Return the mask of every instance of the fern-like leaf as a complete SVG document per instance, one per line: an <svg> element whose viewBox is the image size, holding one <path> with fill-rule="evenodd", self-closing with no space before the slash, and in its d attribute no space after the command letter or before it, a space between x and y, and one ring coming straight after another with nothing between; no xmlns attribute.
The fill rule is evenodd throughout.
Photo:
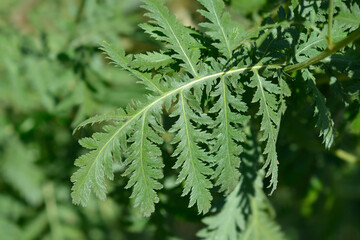
<svg viewBox="0 0 360 240"><path fill-rule="evenodd" d="M213 39L217 41L213 45L218 48L220 53L221 53L228 59L232 58L232 53L236 45L236 37L239 30L234 28L234 24L231 23L231 18L228 12L224 12L224 2L221 0L198 0L204 6L207 11L203 10L199 10L200 13L210 21L210 23L201 23L200 25L208 30L206 33Z"/></svg>
<svg viewBox="0 0 360 240"><path fill-rule="evenodd" d="M318 119L316 125L320 130L320 138L322 135L323 139L323 143L325 144L325 147L329 149L332 145L334 140L334 134L335 132L334 127L334 123L331 117L331 114L329 110L326 106L326 100L325 98L316 86L314 77L307 69L303 69L302 74L303 78L307 80L309 92L311 92L312 93L314 98L315 106L314 116L318 115Z"/></svg>
<svg viewBox="0 0 360 240"><path fill-rule="evenodd" d="M135 55L135 60L131 63L133 67L138 68L143 71L151 70L153 69L158 70L156 69L162 68L175 61L168 55L162 53L156 52L148 52L145 54L139 54Z"/></svg>
<svg viewBox="0 0 360 240"><path fill-rule="evenodd" d="M351 30L354 30L359 27L360 23L360 10L359 5L355 2L348 7L345 3L341 1L337 1L340 9L339 13L335 18L335 20L342 24L346 24L346 26L350 27Z"/></svg>
<svg viewBox="0 0 360 240"><path fill-rule="evenodd" d="M254 74L249 85L249 86L257 89L253 97L252 102L259 102L260 106L257 114L262 116L261 125L260 129L263 133L261 141L266 141L265 149L263 153L267 156L264 166L264 168L270 167L269 168L265 177L271 176L269 188L272 186L271 194L275 190L277 186L278 170L278 163L276 150L277 134L280 115L277 111L278 111L279 106L276 95L280 94L281 92L279 87L271 82L266 80L262 77L260 75L258 71L254 69Z"/></svg>
<svg viewBox="0 0 360 240"><path fill-rule="evenodd" d="M85 138L80 141L81 145L92 151L81 156L75 161L75 165L80 168L72 175L71 180L74 184L72 188L72 198L74 203L86 206L87 200L89 199L91 191L94 191L97 196L103 200L106 196L106 191L105 176L110 179L113 179L112 163L113 161L111 153L117 150L120 138L125 139L126 135L122 130L127 127L128 123L122 123L118 129L112 126L108 126L104 128L105 132L103 133L95 133L92 138Z"/></svg>
<svg viewBox="0 0 360 240"><path fill-rule="evenodd" d="M198 236L208 240L214 240L218 239L229 240L233 240L238 239L238 229L245 229L245 220L240 204L244 194L239 193L240 187L239 183L234 190L226 197L226 201L220 212L213 216L205 217L203 221L208 227L198 232Z"/></svg>
<svg viewBox="0 0 360 240"><path fill-rule="evenodd" d="M227 60L220 58L218 62L211 58L201 63L198 44L190 34L194 32L180 24L158 0L143 0L151 24L144 26L145 30L157 39L168 43L172 60L181 61L185 71L176 72L168 66L170 59L162 53L150 53L146 55L126 55L124 51L116 49L105 42L102 48L116 65L138 77L152 92L143 103L133 102L125 109L111 114L94 117L79 125L79 127L94 123L111 121L111 125L105 125L102 133L96 133L90 138L81 139L80 144L91 151L75 160L75 165L79 167L71 179L74 183L72 190L73 203L85 205L92 191L101 199L105 198L106 190L105 178L113 179L113 161L125 157L126 170L123 174L129 177L128 187L133 189L131 197L134 198L134 203L146 217L153 212L158 201L157 191L163 187L161 183L163 166L160 148L164 131L161 121L162 108L173 109L170 116L176 120L169 131L175 135L172 143L176 146L173 156L177 158L174 168L179 169L178 183L184 182L183 195L190 195L189 206L197 205L199 213L205 213L210 209L212 197L210 191L213 186L212 179L216 179L216 184L228 194L236 186L239 173L241 146L244 136L242 130L248 119L244 113L248 108L241 100L243 88L239 86L240 75L253 71L255 74L250 86L257 88L253 101L260 102L260 113L263 117L261 129L264 133L262 140L267 140L264 152L268 157L264 167L270 165L268 173L272 175L271 184L275 190L277 179L277 162L275 148L278 125L276 114L278 104L275 96L280 90L273 84L261 78L256 70L264 68L280 68L280 66L265 66L257 65L243 66L244 62L235 64L228 71ZM203 97L205 91L213 102L209 115L204 113ZM170 68L172 74L159 75L148 72L159 67L166 67L165 73ZM223 12L215 9L218 5L223 8L223 4L214 2L215 6L208 6L210 11ZM150 55L160 59L161 64L149 62ZM231 29L226 27L223 34L231 39ZM218 44L224 39L210 34ZM226 24L227 16L220 18L220 24ZM215 20L209 16L210 21ZM215 45L221 49L221 45ZM209 60L212 64L208 65Z"/></svg>
<svg viewBox="0 0 360 240"><path fill-rule="evenodd" d="M300 62L303 61L307 60L307 59L316 55L321 52L321 51L327 47L327 42L326 38L325 38L318 33L313 31L314 32L311 32L309 36L307 34L303 33L300 34L300 38L304 41L303 43L298 45L296 49L296 60Z"/></svg>
<svg viewBox="0 0 360 240"><path fill-rule="evenodd" d="M196 43L195 39L189 34L189 30L183 25L178 23L174 15L171 15L166 7L162 5L161 1L155 0L143 0L144 4L142 7L150 12L144 14L153 20L149 22L157 26L156 27L148 25L143 25L144 29L158 40L163 41L169 44L169 48L174 50L177 53L173 55L173 57L182 61L183 62L182 66L194 77L198 77L198 71L197 65L199 61L200 53L199 49L192 48L192 45ZM163 35L156 34L156 30L157 31L163 34Z"/></svg>
<svg viewBox="0 0 360 240"><path fill-rule="evenodd" d="M249 128L245 128L246 138L244 145L244 150L241 155L243 160L239 170L241 174L239 180L239 182L235 189L226 197L224 205L221 208L219 212L214 215L206 217L203 221L206 225L206 228L202 229L197 235L203 239L210 240L222 239L225 240L252 239L254 236L252 232L254 229L258 217L257 215L255 220L252 215L261 212L260 215L269 221L271 221L271 226L275 226L276 231L269 231L266 227L265 230L272 234L266 237L259 235L265 239L272 239L271 236L282 236L277 226L263 209L268 206L266 204L268 200L267 200L263 191L263 185L264 169L258 169L258 164L263 162L263 158L261 154L259 146L256 143L256 141ZM257 234L254 239L259 239ZM270 225L267 221L266 225Z"/></svg>
<svg viewBox="0 0 360 240"><path fill-rule="evenodd" d="M145 135L155 132L160 135L162 131L153 120L145 120L144 115L148 118L154 117L155 113L160 111L163 102L169 107L178 97L177 110L172 114L179 117L178 122L170 129L183 137L174 139L175 142L179 142L175 155L179 154L175 167L182 167L178 181L185 180L184 196L190 192L190 207L196 203L200 212L206 212L210 207L211 196L209 190L213 184L204 176L213 174L209 165L210 157L197 144L208 139L207 133L198 131L191 121L207 125L212 122L204 116L198 116L193 112L198 103L195 98L190 96L189 89L199 88L204 84L209 83L222 76L237 74L248 70L262 68L262 66L255 66L251 67L243 67L225 72L218 72L199 78L192 79L182 82L172 79L174 85L172 90L155 97L149 97L146 104L135 103L126 109L126 117L114 125L105 126L103 133L95 133L92 138L84 138L79 142L91 151L75 160L75 166L81 167L73 175L71 179L74 183L72 190L73 203L85 205L92 190L101 199L105 198L106 190L105 177L113 179L112 165L114 157L118 157L125 152L131 160L125 161L130 168L125 173L131 177L128 187L133 186L133 196L136 204L141 210L144 215L149 215L153 210L153 205L158 199L154 191L162 187L158 184L158 175L162 165L160 161L154 164L154 159L158 159L159 153L158 146L154 143L159 143L159 139L152 135ZM143 141L148 149L144 149L142 155L138 154L139 148L133 147L140 142ZM106 49L110 56L116 56L117 51L108 44ZM138 194L142 186L143 191L149 194ZM142 175L135 167L143 168ZM141 129L140 134L133 129ZM197 96L202 92L197 90ZM154 152L148 155L144 152ZM150 131L148 124L154 131ZM192 157L191 162L187 157ZM139 122L144 123L140 127ZM142 133L147 129L148 133Z"/></svg>
<svg viewBox="0 0 360 240"><path fill-rule="evenodd" d="M126 55L124 51L124 50L115 48L108 43L107 42L103 42L101 49L106 52L106 53L116 66L118 66L122 69L127 71L131 73L140 80L142 81L139 81L143 84L150 90L157 94L161 94L165 91L159 83L160 77L159 75L154 75L156 76L152 77L151 73L146 73L139 71L135 70L134 68L130 67L130 64L133 59L133 55Z"/></svg>
<svg viewBox="0 0 360 240"><path fill-rule="evenodd" d="M210 112L218 114L215 121L214 132L216 136L216 141L214 147L216 167L215 173L213 177L217 179L216 185L221 185L221 191L225 191L227 193L231 192L237 184L240 175L238 168L240 164L240 160L239 156L242 150L240 143L244 141L244 132L239 129L243 128L246 124L248 117L243 114L248 109L245 103L241 101L240 91L235 96L231 89L231 83L236 84L238 77L228 77L227 80L225 76L220 79L212 95L218 99L214 105Z"/></svg>
<svg viewBox="0 0 360 240"><path fill-rule="evenodd" d="M183 195L190 193L190 200L189 207L193 206L196 202L200 213L205 213L210 209L212 197L209 190L212 186L212 184L208 177L212 175L212 171L209 165L210 156L196 144L209 141L209 137L206 133L196 129L190 121L190 119L198 123L206 123L207 118L205 115L199 115L194 112L189 105L193 107L197 105L196 100L191 96L189 92L180 91L179 101L177 105L177 109L172 113L171 117L180 117L173 126L170 131L176 135L172 142L179 145L178 146L172 155L177 157L178 159L174 167L177 168L181 167L181 169L177 182L181 182L185 180ZM211 122L209 118L207 122Z"/></svg>
<svg viewBox="0 0 360 240"><path fill-rule="evenodd" d="M244 232L240 235L239 240L258 240L269 239L284 240L286 239L284 235L280 230L280 228L266 213L261 207L259 201L253 197L251 203L252 214Z"/></svg>
<svg viewBox="0 0 360 240"><path fill-rule="evenodd" d="M130 117L130 116L127 115L123 109L118 109L117 111L100 115L98 115L91 117L77 125L77 126L74 130L74 132L78 131L79 129L84 127L88 125L92 125L98 123L109 121L123 121Z"/></svg>
<svg viewBox="0 0 360 240"><path fill-rule="evenodd" d="M163 177L162 170L163 166L161 159L161 151L158 145L162 145L163 141L161 136L164 132L160 122L161 116L161 109L145 110L141 117L134 125L135 129L137 129L128 141L132 142L131 146L128 150L129 154L125 162L129 166L124 173L125 176L130 176L130 179L126 187L127 188L133 187L131 198L135 198L135 207L139 206L140 210L145 216L149 216L155 209L154 203L158 203L159 199L155 190L158 190L162 188L162 184L157 181ZM149 114L151 110L153 114Z"/></svg>

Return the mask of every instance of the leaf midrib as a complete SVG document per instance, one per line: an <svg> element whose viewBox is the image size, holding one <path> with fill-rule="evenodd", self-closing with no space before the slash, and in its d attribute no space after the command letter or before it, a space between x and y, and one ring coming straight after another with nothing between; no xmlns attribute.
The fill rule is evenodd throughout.
<svg viewBox="0 0 360 240"><path fill-rule="evenodd" d="M150 198L149 190L147 181L144 170L143 155L143 151L144 135L145 129L144 131L145 126L145 122L146 118L147 110L146 110L143 115L142 118L141 133L140 150L140 161L142 174L144 181L145 185L145 189L147 197L147 200L151 199Z"/></svg>
<svg viewBox="0 0 360 240"><path fill-rule="evenodd" d="M162 13L158 7L159 6L155 5L158 11L167 25L169 30L170 30L177 43L181 50L181 51L184 55L187 61L187 64L189 64L191 68L194 75L194 77L198 77L198 75L193 66L193 65L181 44L174 31L173 30L172 26L169 23L166 17L164 17Z"/></svg>
<svg viewBox="0 0 360 240"><path fill-rule="evenodd" d="M302 52L311 47L321 42L323 42L328 41L324 38L318 40L316 40L307 45L296 52L296 56L299 56ZM342 36L342 34L337 34L332 37L335 38ZM304 43L304 44L305 45L307 42Z"/></svg>
<svg viewBox="0 0 360 240"><path fill-rule="evenodd" d="M117 57L123 62L124 66L125 69L132 73L136 76L136 75L141 76L138 78L142 78L152 85L158 92L158 93L163 94L164 92L157 87L156 84L155 84L149 79L141 72L133 69L128 66L129 64L129 62L125 60L125 58L121 56L121 55L116 52L118 51L114 51Z"/></svg>
<svg viewBox="0 0 360 240"><path fill-rule="evenodd" d="M229 137L229 132L228 125L230 124L228 121L228 114L227 110L228 110L226 94L226 90L225 88L226 86L224 76L221 80L223 89L223 100L224 108L225 126L225 134L226 142L227 158L230 170L232 177L235 183L236 181L234 170L231 163L231 156L232 154L230 152L229 145L231 140Z"/></svg>
<svg viewBox="0 0 360 240"><path fill-rule="evenodd" d="M191 164L195 177L197 184L197 186L201 186L198 175L196 169L194 165L194 159L192 151L191 143L190 138L190 133L188 125L189 124L186 116L185 105L185 103L183 95L183 91L181 91L180 94L183 115L185 127L187 139L187 144L189 149L189 153L191 162ZM198 202L198 200L196 197L196 202ZM204 189L202 188L201 188L200 191Z"/></svg>
<svg viewBox="0 0 360 240"><path fill-rule="evenodd" d="M213 8L213 12L217 21L217 23L219 27L220 28L226 44L227 49L229 53L229 58L231 58L232 54L230 48L229 42L223 28L222 24L221 24L216 11L213 0L211 0L211 4Z"/></svg>
<svg viewBox="0 0 360 240"><path fill-rule="evenodd" d="M268 118L270 122L270 129L271 133L270 136L267 137L272 139L270 140L275 143L274 138L274 130L272 121L273 121L270 115L269 111L268 106L265 95L262 83L261 82L260 77L258 73L258 71L254 71L256 75L256 77L259 83L259 85L261 92L266 111Z"/></svg>

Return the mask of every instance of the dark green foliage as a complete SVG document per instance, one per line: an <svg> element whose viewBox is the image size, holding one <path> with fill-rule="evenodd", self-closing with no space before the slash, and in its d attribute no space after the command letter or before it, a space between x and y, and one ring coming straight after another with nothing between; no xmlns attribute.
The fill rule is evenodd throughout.
<svg viewBox="0 0 360 240"><path fill-rule="evenodd" d="M309 93L310 91L313 95L314 100L315 104L314 116L318 116L318 120L317 121L316 126L320 128L320 137L322 136L324 140L323 141L325 145L326 148L330 148L332 146L334 139L334 123L331 117L331 113L330 112L326 106L325 99L321 92L318 89L315 84L315 79L308 70L304 70L302 76L303 74L304 81L305 79L308 83Z"/></svg>

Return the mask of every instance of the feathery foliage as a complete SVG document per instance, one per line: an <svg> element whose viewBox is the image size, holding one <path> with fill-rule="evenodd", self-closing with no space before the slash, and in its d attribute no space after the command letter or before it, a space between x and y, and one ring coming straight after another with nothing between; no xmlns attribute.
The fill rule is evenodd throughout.
<svg viewBox="0 0 360 240"><path fill-rule="evenodd" d="M264 176L264 170L257 168L258 164L264 161L259 148L254 139L253 133L247 127L244 150L242 154L242 164L239 170L241 174L239 180L239 182L235 189L228 195L223 206L217 214L204 218L203 222L206 224L206 228L202 229L198 234L203 239L222 239L226 240L239 239L284 239L283 235L280 231L280 229L266 212L270 206L264 194L262 181Z"/></svg>
<svg viewBox="0 0 360 240"><path fill-rule="evenodd" d="M358 3L355 2L348 7L348 6L345 2L339 1L337 1L337 5L338 5L340 9L339 14L334 18L338 21L343 24L345 24L352 28L352 29L356 29L360 24L360 17L358 14L360 11L360 9Z"/></svg>
<svg viewBox="0 0 360 240"><path fill-rule="evenodd" d="M245 231L240 236L238 239L243 240L248 240L274 239L285 240L286 238L280 230L279 226L274 223L273 221L261 207L259 201L259 200L253 198L251 203L252 205L251 210L252 208L252 214L248 222L248 226L247 226Z"/></svg>
<svg viewBox="0 0 360 240"><path fill-rule="evenodd" d="M303 78L308 82L309 93L310 91L312 93L314 98L315 106L314 116L318 115L318 119L316 125L320 130L320 137L322 136L326 148L330 148L333 143L334 139L334 123L331 117L331 114L325 103L325 99L321 92L318 89L315 84L315 79L312 75L308 70L304 70L302 74L303 74Z"/></svg>
<svg viewBox="0 0 360 240"><path fill-rule="evenodd" d="M239 143L244 142L244 132L240 129L245 126L249 118L244 113L248 109L245 103L241 101L242 88L238 92L231 93L232 86L228 85L230 81L225 76L220 78L219 83L214 87L216 88L212 95L214 97L218 98L217 101L210 110L211 113L217 113L217 117L214 123L214 132L217 140L214 145L215 156L214 160L217 164L214 176L215 179L217 179L216 184L221 186L221 190L224 190L228 193L232 191L237 184L240 174L238 170L240 163L239 155L243 149ZM232 83L236 83L236 78L232 77Z"/></svg>
<svg viewBox="0 0 360 240"><path fill-rule="evenodd" d="M149 26L144 26L144 30L150 33L154 37L158 40L163 41L169 44L168 48L173 50L177 53L172 56L173 57L180 60L184 63L180 64L194 77L198 77L198 73L197 64L199 60L200 54L199 49L194 48L196 41L191 35L189 30L183 25L177 21L175 16L170 14L167 8L162 5L161 1L151 0L145 0L144 3L143 8L147 10L146 16L152 19L149 23L152 24L152 28L147 27Z"/></svg>
<svg viewBox="0 0 360 240"><path fill-rule="evenodd" d="M224 4L222 0L208 0L210 1L202 0L198 1L204 6L206 10L200 10L198 11L211 22L204 22L199 25L207 29L206 34L214 40L213 46L218 49L220 53L228 59L232 58L233 51L238 43L237 39L240 33L240 29L234 27L235 24L231 21L230 13L224 12Z"/></svg>
<svg viewBox="0 0 360 240"><path fill-rule="evenodd" d="M152 69L156 70L160 68L163 68L170 64L174 62L172 58L170 56L163 53L155 52L148 52L145 54L139 54L135 55L136 59L131 62L131 65L136 68L140 69L142 71L150 70Z"/></svg>
<svg viewBox="0 0 360 240"><path fill-rule="evenodd" d="M106 178L112 180L114 176L113 161L123 162L126 166L124 173L129 179L126 188L131 188L134 204L144 216L150 216L155 210L155 204L160 201L159 192L163 187L163 153L164 135L169 134L172 138L168 143L173 147L172 158L176 159L173 168L178 172L177 183L183 187L182 196L189 195L189 207L196 205L199 213L207 213L212 207L214 185L227 196L222 212L203 220L209 226L198 234L207 239L217 239L220 235L226 239L285 239L264 208L265 199L262 189L262 179L270 177L270 195L277 188L279 159L276 148L281 122L281 116L285 113L287 97L291 96L291 79L295 79L309 88L315 101L315 113L319 118L317 123L326 148L330 148L334 141L334 125L329 111L325 105L325 99L315 84L314 64L327 64L324 59L336 50L346 51L345 47L359 36L357 30L340 21L346 18L339 15L331 26L327 23L328 13L325 3L309 1L293 1L293 7L288 8L287 16L281 8L277 16L272 17L280 23L265 25L256 30L244 31L233 24L222 0L199 0L204 9L198 11L209 21L199 24L205 31L205 35L180 23L159 0L142 0L149 22L141 26L150 36L164 43L166 49L159 52L131 55L105 42L101 47L113 63L136 77L151 92L141 102L133 101L126 108L110 114L93 117L80 124L77 130L90 124L103 122L103 131L96 133L90 138L82 138L79 143L90 151L77 159L74 164L79 167L71 179L73 183L72 194L74 203L85 206L92 191L103 200L106 195ZM245 157L251 153L244 153L244 146L256 148L265 161L248 162ZM260 132L251 138L258 139L259 145L247 143L246 128ZM164 115L173 120L170 126L165 126L162 119ZM346 14L358 12L355 3L350 9ZM351 40L347 38L349 31L353 31ZM313 5L309 12L306 4ZM295 74L300 68L303 74ZM315 14L311 9L319 9ZM345 8L342 3L336 3Z"/></svg>
<svg viewBox="0 0 360 240"><path fill-rule="evenodd" d="M269 166L269 169L266 176L272 175L271 176L270 186L272 186L272 192L276 189L277 183L278 164L277 160L276 145L277 133L279 126L278 127L280 115L278 112L279 105L276 98L276 94L280 94L280 88L276 85L265 79L260 76L258 71L256 69L249 85L249 86L257 89L251 102L259 102L260 106L257 114L262 116L261 125L261 131L264 133L260 140L262 141L266 141L266 145L263 153L267 156L264 167L265 168Z"/></svg>
<svg viewBox="0 0 360 240"><path fill-rule="evenodd" d="M241 155L242 162L239 169L239 174L238 183L234 190L226 197L225 202L218 213L204 218L203 221L207 226L197 234L204 239L216 239L223 238L224 240L235 239L239 239L239 230L243 231L245 228L246 222L251 211L251 198L255 196L255 191L261 191L262 181L264 173L258 175L258 164L263 161L257 145L251 133L249 128L246 128L244 141L244 150Z"/></svg>

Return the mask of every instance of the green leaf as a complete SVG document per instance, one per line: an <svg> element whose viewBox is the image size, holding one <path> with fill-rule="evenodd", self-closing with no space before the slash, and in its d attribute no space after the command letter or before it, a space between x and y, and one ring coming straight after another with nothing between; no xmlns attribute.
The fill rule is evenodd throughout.
<svg viewBox="0 0 360 240"><path fill-rule="evenodd" d="M92 190L101 199L105 199L106 193L105 177L113 180L113 158L125 153L130 160L125 160L129 168L125 173L130 176L128 187L133 186L133 197L135 197L135 205L140 207L143 214L147 216L154 210L153 205L158 199L154 191L160 188L157 177L162 164L153 160L159 156L158 146L149 143L148 139L152 142L161 142L154 135L148 136L151 131L147 129L147 120L143 117L150 118L161 112L161 107L164 103L169 107L179 96L176 113L179 118L176 124L172 127L172 131L182 134L182 139L174 139L180 141L175 155L179 154L178 160L175 167L183 166L177 181L185 181L184 196L190 192L190 207L196 203L200 212L206 212L210 207L211 196L208 189L213 185L204 175L211 175L212 171L208 164L209 156L197 144L208 140L207 134L196 129L190 121L194 121L200 124L211 124L212 122L204 116L200 117L193 111L199 108L196 100L202 92L195 89L204 84L211 84L214 79L224 75L238 74L249 70L262 68L262 66L254 66L252 67L241 67L225 72L218 72L198 78L192 79L182 82L169 78L173 84L173 89L159 96L149 97L146 103L131 103L125 112L128 116L114 125L108 125L104 127L104 132L94 134L91 139L87 138L80 141L82 145L92 151L79 157L74 164L80 168L73 175L71 179L74 184L72 188L73 203L85 206ZM153 155L139 154L139 144L142 140L145 144L144 151L156 153ZM187 91L193 87L197 94L192 98ZM112 57L117 53L112 48L106 48ZM148 194L138 194L141 188L143 187ZM152 129L160 129L156 124L151 124ZM140 126L138 122L142 122L145 124ZM144 171L138 170L139 165ZM157 135L162 133L157 130ZM102 122L106 118L100 118ZM134 129L141 129L135 132Z"/></svg>
<svg viewBox="0 0 360 240"><path fill-rule="evenodd" d="M198 236L209 240L222 239L227 240L238 239L239 233L245 229L247 219L249 214L251 214L250 199L256 193L256 184L260 184L260 188L262 188L262 178L263 174L258 174L258 165L262 159L261 154L258 150L255 140L252 136L250 130L247 126L244 130L246 134L245 140L244 150L241 154L242 162L238 171L240 172L237 185L233 191L225 197L225 202L220 209L215 208L212 210L218 210L214 215L208 216L203 219L203 223L206 223L206 228L202 229L198 234ZM214 205L218 206L219 204Z"/></svg>
<svg viewBox="0 0 360 240"><path fill-rule="evenodd" d="M209 30L205 33L217 42L212 44L217 48L218 48L220 53L221 53L228 59L232 58L232 53L236 45L236 39L239 29L234 28L235 24L231 22L231 18L229 13L224 12L224 4L222 0L198 0L205 8L208 11L202 10L197 10L211 22L209 23L202 23L199 25Z"/></svg>
<svg viewBox="0 0 360 240"><path fill-rule="evenodd" d="M318 116L318 121L317 119L316 127L320 128L320 137L323 136L323 142L328 150L332 146L334 139L334 134L335 132L334 127L334 123L331 117L331 114L329 110L326 106L326 100L325 98L316 86L315 79L313 75L306 69L302 70L302 75L305 80L307 80L309 92L311 92L313 95L315 106L314 116Z"/></svg>
<svg viewBox="0 0 360 240"><path fill-rule="evenodd" d="M291 96L291 91L287 83L284 78L283 74L279 71L274 75L279 79L279 85L281 92L280 97L280 101L281 105L280 108L281 114L284 114L286 110L287 106L286 107L286 102L285 98ZM280 124L279 122L278 127Z"/></svg>
<svg viewBox="0 0 360 240"><path fill-rule="evenodd" d="M327 47L327 41L325 37L323 36L314 31L313 31L308 35L304 33L301 33L300 36L301 39L304 39L304 42L300 44L296 47L296 52L295 56L297 61L300 62L304 61L318 54Z"/></svg>
<svg viewBox="0 0 360 240"><path fill-rule="evenodd" d="M196 144L201 143L205 143L209 141L210 137L208 134L195 128L189 120L204 124L211 121L206 115L200 115L195 113L191 108L197 105L196 99L189 94L189 92L180 91L179 101L177 105L177 109L171 114L171 117L179 117L170 130L170 132L176 134L172 142L178 145L172 156L177 157L177 159L174 168L182 167L177 182L179 183L185 180L184 190L182 196L186 195L190 192L190 200L189 207L193 206L196 203L198 207L199 213L205 213L210 209L212 197L209 190L213 186L209 178L213 173L212 169L210 167L210 156L201 148Z"/></svg>
<svg viewBox="0 0 360 240"><path fill-rule="evenodd" d="M124 70L126 70L133 74L136 77L141 80L140 82L145 85L148 89L158 94L162 94L164 91L161 86L159 82L159 76L156 76L152 77L151 73L146 73L138 71L134 69L129 66L132 60L133 60L133 56L131 55L125 55L125 51L121 49L117 49L108 43L107 42L103 42L101 46L102 50L106 52L110 59L118 66Z"/></svg>
<svg viewBox="0 0 360 240"><path fill-rule="evenodd" d="M21 239L22 235L22 230L14 223L5 218L0 217L0 230L4 237L5 235L8 240L14 240Z"/></svg>
<svg viewBox="0 0 360 240"><path fill-rule="evenodd" d="M138 68L142 71L152 70L153 69L158 70L156 69L162 68L174 62L174 60L168 55L162 54L164 53L154 52L148 52L145 54L139 54L135 55L135 60L131 63L133 67Z"/></svg>
<svg viewBox="0 0 360 240"><path fill-rule="evenodd" d="M299 1L297 0L291 0L292 8L293 9L294 9L299 5Z"/></svg>
<svg viewBox="0 0 360 240"><path fill-rule="evenodd" d="M360 111L358 111L357 115L355 117L350 126L350 131L355 134L360 135Z"/></svg>
<svg viewBox="0 0 360 240"><path fill-rule="evenodd" d="M145 216L149 216L155 209L154 204L159 202L159 199L155 191L161 189L162 187L158 180L163 178L162 169L164 166L161 160L161 151L158 145L162 145L163 141L161 136L164 132L160 122L161 115L159 109L151 109L159 112L153 112L153 115L150 115L150 110L146 110L135 124L134 127L139 130L134 132L129 141L133 143L128 150L129 154L125 162L128 166L124 174L126 176L130 176L130 178L126 188L134 187L131 198L135 198L135 207L139 206L140 210Z"/></svg>
<svg viewBox="0 0 360 240"><path fill-rule="evenodd" d="M251 215L248 224L247 222L246 230L240 235L239 240L264 240L262 239L284 240L286 239L284 235L280 230L280 227L262 210L260 205L257 199L253 198L251 202L252 215Z"/></svg>
<svg viewBox="0 0 360 240"><path fill-rule="evenodd" d="M25 200L29 204L35 206L41 204L43 200L42 191L42 186L44 178L45 177L43 172L36 163L37 157L37 153L34 148L25 145L17 138L13 137L13 138L8 139L2 161L0 170L4 180L12 186Z"/></svg>
<svg viewBox="0 0 360 240"><path fill-rule="evenodd" d="M203 239L212 240L220 239L227 240L233 240L238 239L239 234L238 229L245 229L245 220L243 212L242 214L241 202L243 195L240 191L240 184L238 184L234 190L226 198L225 203L220 212L215 215L204 218L203 221L208 227L200 231L197 235Z"/></svg>
<svg viewBox="0 0 360 240"><path fill-rule="evenodd" d="M263 185L264 169L258 169L258 165L263 162L263 158L260 152L259 146L256 144L256 140L249 128L245 128L246 136L244 151L241 156L243 161L240 167L240 171L241 173L238 184L234 190L225 198L225 202L220 211L213 215L207 217L202 221L206 224L206 228L202 229L198 234L198 236L208 240L222 239L227 240L250 239L258 239L258 237L264 237L260 239L269 239L266 237L282 237L282 234L269 215L265 210L270 207L267 199L263 191ZM254 219L254 215L259 213L260 211L261 217L265 218L267 225L275 226L275 231L265 228L265 230L272 234L265 237L261 235L255 235L251 232L258 229L254 224L257 224L257 219ZM263 226L260 226L260 231Z"/></svg>
<svg viewBox="0 0 360 240"><path fill-rule="evenodd" d="M74 204L80 204L85 207L90 195L93 190L100 199L105 199L106 193L105 176L109 179L113 179L112 163L113 159L111 154L119 144L120 138L126 138L125 134L121 130L128 126L125 124L120 124L120 130L118 130L114 127L107 126L104 133L97 133L93 135L91 142L88 140L83 141L82 144L92 150L88 153L83 155L76 159L75 164L79 169L72 175L71 180L74 184L72 188L72 194L71 194Z"/></svg>
<svg viewBox="0 0 360 240"><path fill-rule="evenodd" d="M84 121L79 124L78 125L74 130L74 132L75 132L81 128L82 128L90 124L92 125L98 123L109 121L123 121L130 117L130 116L127 115L123 109L119 109L116 111L111 113L101 114L103 115L98 115L91 117Z"/></svg>
<svg viewBox="0 0 360 240"><path fill-rule="evenodd" d="M242 101L241 96L242 90L235 94L231 90L233 85L237 85L238 76L230 77L225 76L220 78L215 90L212 94L213 97L218 98L210 112L218 114L214 123L214 133L216 136L216 140L214 146L215 155L214 159L217 166L213 178L217 179L216 184L221 186L220 190L228 193L232 191L237 184L240 174L238 168L240 164L240 158L239 156L242 151L240 143L244 141L245 137L243 130L242 130L246 125L249 118L243 114L248 110L246 104Z"/></svg>
<svg viewBox="0 0 360 240"><path fill-rule="evenodd" d="M262 141L266 141L264 152L263 153L267 156L263 169L269 167L266 176L267 177L271 175L271 178L269 187L273 186L272 187L271 193L275 190L277 186L278 170L278 163L276 149L276 144L279 124L280 122L280 113L277 112L279 107L276 95L280 94L281 92L280 88L276 85L260 76L257 70L254 70L254 74L251 79L249 86L257 89L252 99L252 103L259 102L260 106L257 115L262 115L261 126L262 136L260 140Z"/></svg>
<svg viewBox="0 0 360 240"><path fill-rule="evenodd" d="M199 62L200 53L199 49L193 48L192 47L197 41L190 35L190 31L181 24L177 22L175 16L170 14L167 8L163 6L161 2L157 0L142 0L144 3L143 8L149 11L145 15L152 19L151 24L156 24L156 27L150 25L144 26L146 31L159 40L165 42L169 44L169 48L174 50L177 53L172 56L173 57L180 60L183 62L182 66L194 77L198 77L197 63ZM161 35L155 33L160 31Z"/></svg>
<svg viewBox="0 0 360 240"><path fill-rule="evenodd" d="M354 1L354 3L352 4L350 4L350 9L345 3L341 1L336 1L339 3L337 4L340 8L339 14L335 17L335 20L339 22L339 24L344 24L349 27L350 27L351 30L354 30L359 27L360 23L360 9L358 4Z"/></svg>

